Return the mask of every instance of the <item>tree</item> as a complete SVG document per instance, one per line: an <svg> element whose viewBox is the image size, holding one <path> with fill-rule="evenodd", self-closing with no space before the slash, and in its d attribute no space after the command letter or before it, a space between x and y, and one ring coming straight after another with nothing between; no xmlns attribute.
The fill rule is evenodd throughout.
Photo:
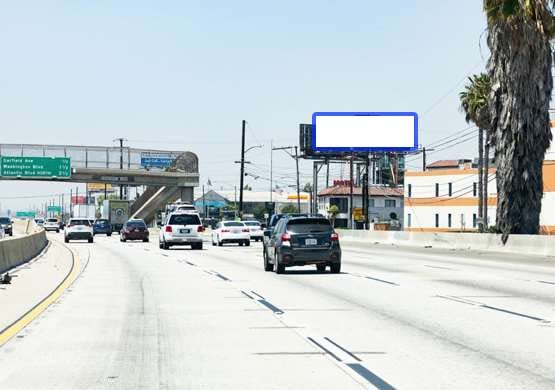
<svg viewBox="0 0 555 390"><path fill-rule="evenodd" d="M340 211L338 206L336 205L331 205L328 210L328 213L332 222L333 227L335 227L335 220Z"/></svg>
<svg viewBox="0 0 555 390"><path fill-rule="evenodd" d="M468 123L473 122L478 128L478 196L479 200L478 211L478 217L481 219L487 218L487 183L488 177L486 168L484 175L484 130L489 131L491 124L488 108L488 101L491 88L491 83L488 74L481 73L481 74L469 77L469 84L466 85L464 90L460 94L461 107L467 117L465 118ZM484 224L480 223L480 231L483 231ZM488 157L489 155L489 143L488 145Z"/></svg>
<svg viewBox="0 0 555 390"><path fill-rule="evenodd" d="M554 17L550 8L554 1L550 0L484 0L484 8L487 14L488 32L487 43L491 53L487 67L492 87L488 104L491 119L492 142L495 147L496 173L498 197L497 208L497 227L505 244L509 234L537 234L539 230L539 219L543 189L542 166L544 157L551 140L548 109L553 85L551 72L552 56L550 43L555 31Z"/></svg>
<svg viewBox="0 0 555 390"><path fill-rule="evenodd" d="M302 191L308 193L312 193L313 189L312 184L310 183L306 183L303 188Z"/></svg>
<svg viewBox="0 0 555 390"><path fill-rule="evenodd" d="M281 213L287 214L288 213L297 213L299 212L296 205L292 203L289 203L282 206L281 211Z"/></svg>
<svg viewBox="0 0 555 390"><path fill-rule="evenodd" d="M264 205L258 205L254 207L253 212L255 218L259 220L264 220L264 216L267 211Z"/></svg>

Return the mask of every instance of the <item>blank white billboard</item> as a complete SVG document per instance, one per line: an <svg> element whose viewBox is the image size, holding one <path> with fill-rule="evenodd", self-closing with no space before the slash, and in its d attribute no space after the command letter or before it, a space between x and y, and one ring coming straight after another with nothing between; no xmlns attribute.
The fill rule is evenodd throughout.
<svg viewBox="0 0 555 390"><path fill-rule="evenodd" d="M418 118L416 113L327 113L313 113L313 131L312 144L314 151L343 151L347 150L362 151L405 151L417 149Z"/></svg>

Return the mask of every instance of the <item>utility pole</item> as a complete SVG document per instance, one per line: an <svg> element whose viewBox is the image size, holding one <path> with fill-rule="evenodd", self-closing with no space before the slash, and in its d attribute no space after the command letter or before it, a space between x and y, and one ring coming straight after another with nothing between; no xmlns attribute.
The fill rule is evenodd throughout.
<svg viewBox="0 0 555 390"><path fill-rule="evenodd" d="M205 187L206 186L202 185L202 206L203 210L204 218L207 218L206 212L205 199Z"/></svg>
<svg viewBox="0 0 555 390"><path fill-rule="evenodd" d="M245 131L246 121L242 119L242 128L241 149L240 172L240 184L239 207L239 217L242 218L243 212L243 201L244 179L244 167L245 159L244 161L245 151Z"/></svg>
<svg viewBox="0 0 555 390"><path fill-rule="evenodd" d="M123 138L117 138L113 141L119 141L120 153L120 170L123 170L123 142L127 140ZM123 185L119 185L120 195L120 199L123 199Z"/></svg>
<svg viewBox="0 0 555 390"><path fill-rule="evenodd" d="M270 202L273 202L273 140L271 140L270 145Z"/></svg>
<svg viewBox="0 0 555 390"><path fill-rule="evenodd" d="M297 208L299 213L300 211L300 187L299 168L299 164L298 159L299 161L298 152L298 146L287 146L285 147L280 147L272 148L272 150L283 150L290 156L296 160L296 173L297 179L296 177L297 187ZM290 150L292 149L296 150L295 151L295 155L291 154Z"/></svg>

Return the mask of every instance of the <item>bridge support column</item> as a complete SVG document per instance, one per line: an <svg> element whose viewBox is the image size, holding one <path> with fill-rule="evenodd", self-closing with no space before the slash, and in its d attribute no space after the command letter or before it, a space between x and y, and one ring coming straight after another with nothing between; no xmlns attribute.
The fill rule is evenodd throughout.
<svg viewBox="0 0 555 390"><path fill-rule="evenodd" d="M192 187L180 187L180 195L181 201L193 204L194 200L194 188Z"/></svg>

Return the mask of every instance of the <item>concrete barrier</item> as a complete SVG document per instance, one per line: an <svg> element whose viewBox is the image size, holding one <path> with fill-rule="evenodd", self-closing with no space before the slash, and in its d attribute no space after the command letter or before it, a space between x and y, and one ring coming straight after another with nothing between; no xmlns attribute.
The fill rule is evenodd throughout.
<svg viewBox="0 0 555 390"><path fill-rule="evenodd" d="M0 240L0 273L1 273L18 266L36 257L46 246L48 242L44 229L40 228L31 221L14 221L14 231L23 235Z"/></svg>
<svg viewBox="0 0 555 390"><path fill-rule="evenodd" d="M551 256L555 256L555 237L544 235L511 235L504 246L501 241L501 235L493 234L463 233L430 233L394 231L337 230L342 241L374 244L376 243L403 246L440 248L447 249L454 249L479 250L499 252L529 254Z"/></svg>

